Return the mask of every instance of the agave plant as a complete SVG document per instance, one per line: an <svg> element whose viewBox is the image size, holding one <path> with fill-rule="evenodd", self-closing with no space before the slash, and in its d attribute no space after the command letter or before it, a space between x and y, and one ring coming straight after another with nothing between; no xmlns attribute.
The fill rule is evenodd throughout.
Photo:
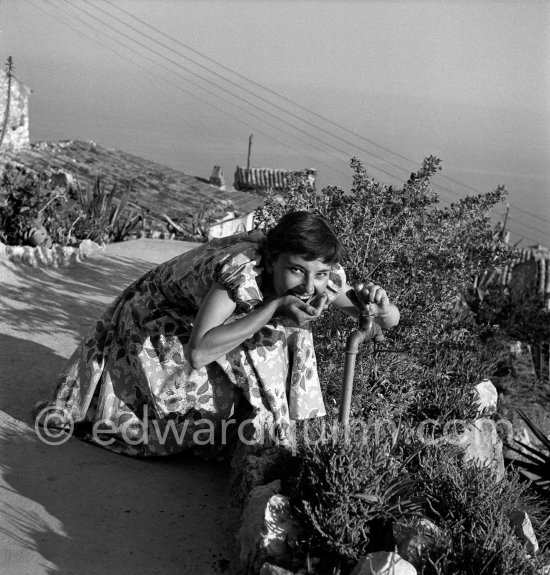
<svg viewBox="0 0 550 575"><path fill-rule="evenodd" d="M513 441L520 446L508 445L511 450L521 455L524 459L515 458L512 460L514 465L519 468L521 473L535 484L539 490L545 493L550 493L550 440L540 428L536 426L523 410L518 408L517 412L537 439L541 442L541 447L536 448L526 444L518 440Z"/></svg>
<svg viewBox="0 0 550 575"><path fill-rule="evenodd" d="M136 215L135 210L125 217L122 215L127 205L132 190L132 181L128 182L125 190L120 196L118 203L113 201L117 192L116 182L109 191L103 185L98 174L93 186L88 185L83 191L77 184L76 191L77 200L83 213L73 222L70 231L80 238L87 238L97 241L121 241L137 224L142 219L142 215ZM80 222L79 227L75 225Z"/></svg>

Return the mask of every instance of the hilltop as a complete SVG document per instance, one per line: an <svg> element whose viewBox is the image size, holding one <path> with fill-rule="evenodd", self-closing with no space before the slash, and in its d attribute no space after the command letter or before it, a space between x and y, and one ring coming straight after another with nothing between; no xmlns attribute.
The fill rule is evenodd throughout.
<svg viewBox="0 0 550 575"><path fill-rule="evenodd" d="M17 151L7 150L0 151L0 167L7 164L20 165L38 172L52 172L61 171L72 175L81 186L91 185L99 175L101 183L109 189L116 183L121 194L128 182L132 182L131 202L153 217L166 214L188 230L192 229L191 223L194 218L216 220L223 218L227 212L234 212L236 216L242 216L254 210L261 202L261 198L253 194L217 187L206 180L120 150L104 148L91 141L70 140L59 142L37 142Z"/></svg>

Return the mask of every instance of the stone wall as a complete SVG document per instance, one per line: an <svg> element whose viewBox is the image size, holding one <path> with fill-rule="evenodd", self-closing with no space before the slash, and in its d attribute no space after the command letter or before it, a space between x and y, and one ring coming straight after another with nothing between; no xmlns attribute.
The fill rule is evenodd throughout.
<svg viewBox="0 0 550 575"><path fill-rule="evenodd" d="M4 137L1 146L1 150L10 150L17 151L30 147L28 104L30 89L19 82L16 78L12 77L11 86L11 93L8 123ZM3 126L4 117L6 108L8 89L8 79L4 71L0 71L0 133Z"/></svg>
<svg viewBox="0 0 550 575"><path fill-rule="evenodd" d="M208 232L208 239L225 237L231 235L252 230L254 226L254 213L250 212L240 217L235 216L234 212L230 212L226 217L209 227Z"/></svg>

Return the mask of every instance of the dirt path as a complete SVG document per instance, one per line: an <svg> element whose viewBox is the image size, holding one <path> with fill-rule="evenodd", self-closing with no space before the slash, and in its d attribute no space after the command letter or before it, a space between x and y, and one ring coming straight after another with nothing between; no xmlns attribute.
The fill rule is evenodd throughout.
<svg viewBox="0 0 550 575"><path fill-rule="evenodd" d="M155 264L166 260L197 244L152 240L135 240L109 246L105 252L94 255L81 264L63 270L39 269L0 261L0 435L2 442L0 457L0 571L7 574L96 575L127 572L137 575L211 574L227 571L233 548L233 518L227 504L227 466L184 456L165 460L146 461L124 457L73 439L60 446L45 445L36 436L29 411L36 400L50 397L53 382L61 367L89 326L120 290Z"/></svg>

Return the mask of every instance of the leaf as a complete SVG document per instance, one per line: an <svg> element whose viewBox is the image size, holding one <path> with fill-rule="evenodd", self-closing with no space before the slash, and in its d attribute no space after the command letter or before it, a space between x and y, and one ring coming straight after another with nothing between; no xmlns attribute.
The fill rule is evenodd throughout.
<svg viewBox="0 0 550 575"><path fill-rule="evenodd" d="M375 495L369 494L360 493L356 493L351 495L353 497L367 501L371 503L379 503L380 501L379 497Z"/></svg>
<svg viewBox="0 0 550 575"><path fill-rule="evenodd" d="M517 407L517 411L522 418L528 426L529 428L541 443L546 446L547 449L550 449L550 439L544 434L542 430L537 427L532 420L528 417L524 411Z"/></svg>

